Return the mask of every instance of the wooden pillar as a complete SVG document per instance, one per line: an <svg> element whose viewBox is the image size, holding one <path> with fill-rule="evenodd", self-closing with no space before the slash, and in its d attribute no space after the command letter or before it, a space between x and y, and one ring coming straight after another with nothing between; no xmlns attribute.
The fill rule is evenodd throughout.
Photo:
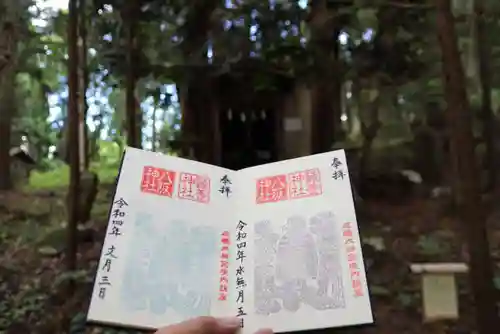
<svg viewBox="0 0 500 334"><path fill-rule="evenodd" d="M220 124L221 110L219 100L219 94L214 94L212 100L211 110L212 128L212 137L213 141L212 148L212 155L210 163L215 165L220 166L222 162L222 134Z"/></svg>
<svg viewBox="0 0 500 334"><path fill-rule="evenodd" d="M190 102L190 96L192 93L188 84L184 84L179 89L179 98L181 109L181 157L190 158L196 158L196 155L194 151L194 142L196 130L195 119L194 111Z"/></svg>
<svg viewBox="0 0 500 334"><path fill-rule="evenodd" d="M219 116L217 98L217 94L212 87L211 80L199 80L196 82L191 82L187 88L180 90L180 101L182 113L181 128L182 152L182 156L208 163L216 164L220 161L221 151L221 142L219 124Z"/></svg>

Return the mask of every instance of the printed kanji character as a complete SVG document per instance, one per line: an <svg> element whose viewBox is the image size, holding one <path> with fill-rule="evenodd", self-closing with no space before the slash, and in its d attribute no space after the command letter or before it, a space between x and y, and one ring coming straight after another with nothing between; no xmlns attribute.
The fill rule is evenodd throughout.
<svg viewBox="0 0 500 334"><path fill-rule="evenodd" d="M236 279L236 288L238 289L242 289L247 286L247 285L243 277L242 276L238 276Z"/></svg>
<svg viewBox="0 0 500 334"><path fill-rule="evenodd" d="M114 245L111 245L107 250L107 251L104 256L110 257L116 259L117 257L114 253L116 249Z"/></svg>
<svg viewBox="0 0 500 334"><path fill-rule="evenodd" d="M122 220L112 220L112 223L113 225L122 226L124 221Z"/></svg>
<svg viewBox="0 0 500 334"><path fill-rule="evenodd" d="M347 254L347 258L349 262L355 262L356 260L356 253L352 252Z"/></svg>
<svg viewBox="0 0 500 334"><path fill-rule="evenodd" d="M141 191L144 192L163 196L172 197L173 193L176 172L164 169L151 166L146 166L143 168L143 172L141 184Z"/></svg>
<svg viewBox="0 0 500 334"><path fill-rule="evenodd" d="M246 256L243 250L238 250L237 253L236 260L238 260L242 263L244 258L246 258Z"/></svg>
<svg viewBox="0 0 500 334"><path fill-rule="evenodd" d="M362 285L361 286L361 281L357 279L353 279L355 280L352 280L352 286L354 290L355 295L356 297L360 297L363 296Z"/></svg>
<svg viewBox="0 0 500 334"><path fill-rule="evenodd" d="M241 307L238 307L237 317L244 316L246 316L247 315L243 309L243 306L239 306Z"/></svg>
<svg viewBox="0 0 500 334"><path fill-rule="evenodd" d="M180 173L180 180L178 194L179 199L186 199L202 203L209 203L210 187L210 179L206 176L196 174L186 173Z"/></svg>
<svg viewBox="0 0 500 334"><path fill-rule="evenodd" d="M239 289L237 298L236 302L239 303L243 303L244 301L244 291L242 290L240 290Z"/></svg>
<svg viewBox="0 0 500 334"><path fill-rule="evenodd" d="M128 203L122 198L119 199L112 204L116 205L119 209L121 209L125 206L128 206Z"/></svg>
<svg viewBox="0 0 500 334"><path fill-rule="evenodd" d="M236 270L236 275L240 276L243 275L244 271L244 267L243 266L239 266Z"/></svg>
<svg viewBox="0 0 500 334"><path fill-rule="evenodd" d="M125 212L118 210L120 209L114 209L112 213L112 217L115 218L123 217L125 216Z"/></svg>
<svg viewBox="0 0 500 334"><path fill-rule="evenodd" d="M356 250L356 248L354 246L350 245L349 244L346 248L346 252L349 253L355 252ZM351 240L352 242L352 239L348 239Z"/></svg>
<svg viewBox="0 0 500 334"><path fill-rule="evenodd" d="M110 286L111 284L108 276L102 276L100 279L99 284L98 282L99 286Z"/></svg>
<svg viewBox="0 0 500 334"><path fill-rule="evenodd" d="M104 271L109 272L111 269L112 260L108 258L106 259L105 260L105 261L103 265L102 270L106 270Z"/></svg>
<svg viewBox="0 0 500 334"><path fill-rule="evenodd" d="M248 224L240 220L237 225L236 228L236 230L240 231L244 230L242 229Z"/></svg>
<svg viewBox="0 0 500 334"><path fill-rule="evenodd" d="M225 245L229 245L230 243L229 232L225 231L224 233L223 231L221 238L221 242Z"/></svg>
<svg viewBox="0 0 500 334"><path fill-rule="evenodd" d="M322 191L320 172L318 168L291 173L289 175L289 183L288 181L290 199L302 198L320 195Z"/></svg>
<svg viewBox="0 0 500 334"><path fill-rule="evenodd" d="M346 237L352 237L353 235L352 230L350 229L344 229L343 232L343 236Z"/></svg>
<svg viewBox="0 0 500 334"><path fill-rule="evenodd" d="M112 235L117 236L122 235L119 227L114 226L113 225L109 234L110 235Z"/></svg>
<svg viewBox="0 0 500 334"><path fill-rule="evenodd" d="M225 175L220 179L220 182L224 185L232 184L232 183L228 177L229 176Z"/></svg>
<svg viewBox="0 0 500 334"><path fill-rule="evenodd" d="M239 241L243 240L247 237L247 233L245 232L238 231L237 233L237 237L236 240Z"/></svg>
<svg viewBox="0 0 500 334"><path fill-rule="evenodd" d="M275 202L289 199L288 198L288 191L287 184L286 175L282 174L284 175L279 175L263 178L258 179L256 183L256 202L259 204L271 202Z"/></svg>
<svg viewBox="0 0 500 334"><path fill-rule="evenodd" d="M342 181L347 174L342 170L335 170L334 172L333 170L332 177L335 181L336 180L342 179Z"/></svg>
<svg viewBox="0 0 500 334"><path fill-rule="evenodd" d="M100 289L99 287L99 291L98 295L100 299L104 299L105 297L106 292L106 288L105 287L101 287Z"/></svg>
<svg viewBox="0 0 500 334"><path fill-rule="evenodd" d="M223 186L220 187L218 191L222 194L225 195L227 196L225 197L229 197L229 196L232 192L231 187L223 185Z"/></svg>
<svg viewBox="0 0 500 334"><path fill-rule="evenodd" d="M343 165L341 161L336 157L335 156L332 160L331 165L334 169L336 169L341 166Z"/></svg>

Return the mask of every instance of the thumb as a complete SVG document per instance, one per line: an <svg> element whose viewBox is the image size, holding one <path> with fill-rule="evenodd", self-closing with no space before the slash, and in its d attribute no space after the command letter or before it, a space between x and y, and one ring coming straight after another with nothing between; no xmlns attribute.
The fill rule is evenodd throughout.
<svg viewBox="0 0 500 334"><path fill-rule="evenodd" d="M160 329L154 334L234 334L239 330L240 320L237 318L225 318L203 317L200 317L192 319Z"/></svg>

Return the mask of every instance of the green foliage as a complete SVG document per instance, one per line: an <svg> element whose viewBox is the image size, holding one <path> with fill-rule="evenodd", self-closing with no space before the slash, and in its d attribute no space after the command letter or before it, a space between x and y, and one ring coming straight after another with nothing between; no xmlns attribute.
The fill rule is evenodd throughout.
<svg viewBox="0 0 500 334"><path fill-rule="evenodd" d="M391 295L391 291L386 287L379 285L370 285L369 290L371 295L378 296L389 296Z"/></svg>
<svg viewBox="0 0 500 334"><path fill-rule="evenodd" d="M89 276L89 275L88 271L84 270L78 270L76 271L66 271L57 276L56 280L54 280L54 284L53 282L55 288L59 288L64 284L70 281L76 282L79 283L89 283L89 284L93 282L92 276Z"/></svg>
<svg viewBox="0 0 500 334"><path fill-rule="evenodd" d="M439 234L433 234L431 235L423 235L419 237L417 245L419 250L419 253L425 256L434 257L449 253L450 249L449 244L447 244Z"/></svg>
<svg viewBox="0 0 500 334"><path fill-rule="evenodd" d="M360 30L362 31L366 31L368 29L375 29L378 27L377 10L376 8L361 8L356 12L356 17L360 26Z"/></svg>
<svg viewBox="0 0 500 334"><path fill-rule="evenodd" d="M417 299L415 295L413 294L402 292L401 292L397 294L397 296L398 302L404 307L408 307L414 304Z"/></svg>
<svg viewBox="0 0 500 334"><path fill-rule="evenodd" d="M117 176L122 154L118 146L114 143L105 141L100 141L100 155L98 161L92 162L90 170L98 174L100 182L105 183L113 183ZM65 164L59 161L52 160L50 163L53 167L46 171L33 171L30 176L29 184L28 188L34 190L49 189L54 189L67 187L69 183L69 167Z"/></svg>
<svg viewBox="0 0 500 334"><path fill-rule="evenodd" d="M61 162L58 167L51 170L45 172L33 171L30 176L29 185L30 189L51 189L67 187L69 184L69 167Z"/></svg>
<svg viewBox="0 0 500 334"><path fill-rule="evenodd" d="M0 329L5 328L14 323L25 323L32 318L38 317L42 314L47 297L46 293L45 293L32 286L24 286L22 290L21 294L15 298L2 298L0 301ZM0 287L0 294L5 292L7 283L3 283Z"/></svg>

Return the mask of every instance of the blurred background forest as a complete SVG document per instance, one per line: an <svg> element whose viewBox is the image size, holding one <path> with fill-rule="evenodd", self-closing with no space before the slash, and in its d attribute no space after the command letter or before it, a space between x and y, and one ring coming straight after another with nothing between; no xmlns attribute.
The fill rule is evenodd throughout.
<svg viewBox="0 0 500 334"><path fill-rule="evenodd" d="M0 0L0 333L119 333L115 330L85 327L85 317L122 151L125 145L182 156L234 169L341 148L346 149L355 196L376 322L376 327L334 331L346 333L489 333L498 325L497 302L500 285L500 211L498 207L498 174L500 146L500 36L500 3L496 0L246 0ZM422 322L420 277L411 273L409 266L415 262L461 262L469 264L470 274L458 276L460 318L452 321Z"/></svg>

